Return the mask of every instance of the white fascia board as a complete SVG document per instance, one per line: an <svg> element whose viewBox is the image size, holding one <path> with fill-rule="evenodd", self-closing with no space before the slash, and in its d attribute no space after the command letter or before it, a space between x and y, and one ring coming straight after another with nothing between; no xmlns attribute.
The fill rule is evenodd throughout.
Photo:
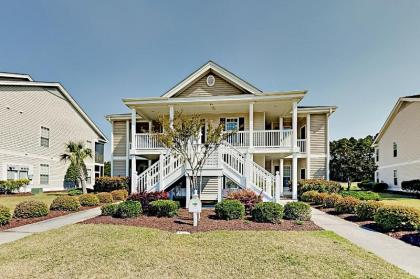
<svg viewBox="0 0 420 279"><path fill-rule="evenodd" d="M80 106L71 96L60 83L46 82L2 82L1 80L0 85L26 86L43 87L52 87L57 88L81 115L88 123L98 135L100 135L105 142L109 142L108 141L107 137L103 133L83 110Z"/></svg>
<svg viewBox="0 0 420 279"><path fill-rule="evenodd" d="M33 81L32 77L30 75L26 74L9 73L0 72L0 77L13 78L17 78L26 79L31 82ZM16 82L16 81L7 81L10 82Z"/></svg>
<svg viewBox="0 0 420 279"><path fill-rule="evenodd" d="M317 107L311 108L298 108L298 114L306 114L311 113L309 114L320 113L327 113L331 114L335 112L337 108L336 106L330 106L332 107L328 107L316 108Z"/></svg>
<svg viewBox="0 0 420 279"><path fill-rule="evenodd" d="M403 99L405 98L399 98L397 102L394 106L391 112L387 118L385 122L381 128L376 138L373 143L373 145L377 145L388 127L389 126L396 115L399 109L403 102Z"/></svg>

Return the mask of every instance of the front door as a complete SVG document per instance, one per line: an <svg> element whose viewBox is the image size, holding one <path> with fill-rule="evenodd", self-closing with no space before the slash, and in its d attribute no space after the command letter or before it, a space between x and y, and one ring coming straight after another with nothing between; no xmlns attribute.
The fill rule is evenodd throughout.
<svg viewBox="0 0 420 279"><path fill-rule="evenodd" d="M285 165L283 168L283 187L289 187L289 182L291 179L291 166L289 165Z"/></svg>

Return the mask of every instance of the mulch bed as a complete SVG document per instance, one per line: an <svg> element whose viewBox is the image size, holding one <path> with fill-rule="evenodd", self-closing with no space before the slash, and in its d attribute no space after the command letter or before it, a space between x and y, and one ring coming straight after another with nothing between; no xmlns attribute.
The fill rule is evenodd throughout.
<svg viewBox="0 0 420 279"><path fill-rule="evenodd" d="M322 230L322 229L309 220L300 225L294 221L288 220L283 220L281 224L261 223L252 222L248 217L244 220L233 220L227 221L217 219L213 209L204 209L201 214L201 218L198 227L193 227L192 215L185 209L180 209L178 215L178 216L172 218L145 216L143 215L136 218L126 219L115 218L108 216L99 216L95 218L87 220L81 223L88 224L109 224L135 226L159 229L174 232L180 231L193 232L201 232L217 230L265 230L288 231L311 231Z"/></svg>
<svg viewBox="0 0 420 279"><path fill-rule="evenodd" d="M12 218L12 219L9 224L4 225L0 227L0 231L2 231L21 226L38 222L46 220L53 218L62 216L94 208L96 207L94 206L84 206L86 207L81 207L79 211L53 211L51 210L47 216L32 218L21 219L19 218Z"/></svg>
<svg viewBox="0 0 420 279"><path fill-rule="evenodd" d="M356 215L352 214L339 214L332 208L323 208L319 206L312 206L317 209L329 214L337 216L351 222L355 223L364 228L375 231L380 232L387 235L405 242L414 246L420 247L420 231L406 231L390 232L386 232L373 221L360 221Z"/></svg>

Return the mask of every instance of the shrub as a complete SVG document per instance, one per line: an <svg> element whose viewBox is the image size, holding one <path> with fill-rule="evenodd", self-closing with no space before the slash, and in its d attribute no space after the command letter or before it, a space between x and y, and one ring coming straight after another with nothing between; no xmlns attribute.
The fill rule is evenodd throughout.
<svg viewBox="0 0 420 279"><path fill-rule="evenodd" d="M78 198L73 196L60 196L56 198L55 198L52 203L50 207L51 210L66 211L78 211L80 208L80 203Z"/></svg>
<svg viewBox="0 0 420 279"><path fill-rule="evenodd" d="M405 207L399 206L381 206L377 211L374 217L374 221L382 228L387 231L410 230L415 230L419 228L420 224L420 211L414 208Z"/></svg>
<svg viewBox="0 0 420 279"><path fill-rule="evenodd" d="M27 200L21 202L16 205L14 212L14 216L17 218L29 218L40 217L48 215L49 211L48 205L45 203L40 201L34 200Z"/></svg>
<svg viewBox="0 0 420 279"><path fill-rule="evenodd" d="M357 184L357 185L359 189L366 191L371 191L373 190L373 186L374 182L367 181L363 181Z"/></svg>
<svg viewBox="0 0 420 279"><path fill-rule="evenodd" d="M29 185L30 181L29 179L19 179L15 180L0 180L0 193L8 194L19 190L20 188L24 186Z"/></svg>
<svg viewBox="0 0 420 279"><path fill-rule="evenodd" d="M75 188L73 189L69 189L67 192L69 196L75 196L82 195L83 193L81 189Z"/></svg>
<svg viewBox="0 0 420 279"><path fill-rule="evenodd" d="M104 176L96 178L94 187L94 191L97 192L110 192L116 190L121 190L123 189L128 190L129 182L130 178L128 177L119 177L113 176L115 177L107 176Z"/></svg>
<svg viewBox="0 0 420 279"><path fill-rule="evenodd" d="M79 196L78 196L80 204L83 206L95 206L99 205L100 202L98 198L95 194L83 194Z"/></svg>
<svg viewBox="0 0 420 279"><path fill-rule="evenodd" d="M224 200L222 201L217 203L215 207L215 211L216 215L219 219L229 220L236 219L242 219L245 215L245 207L240 201L236 200Z"/></svg>
<svg viewBox="0 0 420 279"><path fill-rule="evenodd" d="M314 202L317 206L318 205L324 206L325 200L328 196L330 194L326 193L318 193L318 194L314 196Z"/></svg>
<svg viewBox="0 0 420 279"><path fill-rule="evenodd" d="M300 199L303 201L308 202L314 202L315 198L319 193L316 191L313 190L305 192L301 195Z"/></svg>
<svg viewBox="0 0 420 279"><path fill-rule="evenodd" d="M380 202L370 200L372 201L363 201L358 204L355 209L355 212L357 216L360 220L373 220L376 213L378 209L382 204Z"/></svg>
<svg viewBox="0 0 420 279"><path fill-rule="evenodd" d="M106 216L111 216L115 215L118 205L116 204L106 204L101 207L101 215Z"/></svg>
<svg viewBox="0 0 420 279"><path fill-rule="evenodd" d="M162 217L172 217L176 215L179 208L179 204L177 202L170 200L156 200L158 201L154 201L150 202L148 210L148 214L153 216Z"/></svg>
<svg viewBox="0 0 420 279"><path fill-rule="evenodd" d="M340 192L342 189L341 185L338 182L319 179L308 179L304 180L299 180L298 183L298 195L299 197L305 192L312 190L319 192L336 193Z"/></svg>
<svg viewBox="0 0 420 279"><path fill-rule="evenodd" d="M112 203L113 201L113 197L111 193L106 192L102 192L97 194L96 195L100 203Z"/></svg>
<svg viewBox="0 0 420 279"><path fill-rule="evenodd" d="M376 201L380 200L380 196L377 193L369 191L345 191L341 192L341 194L343 197L350 196L360 200L376 200Z"/></svg>
<svg viewBox="0 0 420 279"><path fill-rule="evenodd" d="M417 194L420 194L420 179L417 179L413 180L407 181L403 181L402 180L401 185L402 190L403 190Z"/></svg>
<svg viewBox="0 0 420 279"><path fill-rule="evenodd" d="M231 200L237 200L241 202L245 207L246 213L250 213L253 207L258 203L262 201L262 200L261 196L256 194L255 192L251 190L241 189L242 190L234 191L232 192L227 195L226 199Z"/></svg>
<svg viewBox="0 0 420 279"><path fill-rule="evenodd" d="M120 218L133 218L139 216L142 212L141 202L129 200L128 201L120 202L122 203L118 204L114 216Z"/></svg>
<svg viewBox="0 0 420 279"><path fill-rule="evenodd" d="M286 219L303 221L310 220L311 216L311 209L309 205L303 202L288 202L284 207L284 215Z"/></svg>
<svg viewBox="0 0 420 279"><path fill-rule="evenodd" d="M117 201L126 200L128 196L128 191L126 190L115 190L111 192L111 194L113 198L114 201Z"/></svg>
<svg viewBox="0 0 420 279"><path fill-rule="evenodd" d="M388 189L388 184L386 183L380 182L382 183L374 183L373 185L373 189L371 189L375 192L383 192Z"/></svg>
<svg viewBox="0 0 420 279"><path fill-rule="evenodd" d="M144 212L148 212L149 204L154 201L161 200L167 200L168 198L168 193L163 191L158 191L154 192L144 192L131 194L128 198L128 200L132 200L140 202L142 206L142 208Z"/></svg>
<svg viewBox="0 0 420 279"><path fill-rule="evenodd" d="M283 217L284 211L283 206L279 204L271 202L260 202L255 205L251 212L252 218L254 221L259 222L279 223Z"/></svg>
<svg viewBox="0 0 420 279"><path fill-rule="evenodd" d="M0 225L5 225L9 223L12 218L12 213L11 215L10 209L2 205L0 205Z"/></svg>
<svg viewBox="0 0 420 279"><path fill-rule="evenodd" d="M324 207L329 208L334 208L337 201L343 198L341 195L334 193L333 194L329 194L324 200Z"/></svg>
<svg viewBox="0 0 420 279"><path fill-rule="evenodd" d="M359 202L359 200L353 197L347 196L349 197L343 197L343 198L338 200L335 204L335 211L341 214L346 214L355 213L355 209Z"/></svg>

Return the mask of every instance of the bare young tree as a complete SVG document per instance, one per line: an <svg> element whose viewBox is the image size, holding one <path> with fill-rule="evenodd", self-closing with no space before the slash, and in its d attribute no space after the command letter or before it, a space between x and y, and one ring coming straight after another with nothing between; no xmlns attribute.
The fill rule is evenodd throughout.
<svg viewBox="0 0 420 279"><path fill-rule="evenodd" d="M223 132L225 126L221 123L208 123L206 130L206 136L203 142L200 143L201 136L201 132L205 124L205 122L199 114L185 115L181 112L176 112L174 116L173 123L170 122L167 116L160 116L159 121L163 128L164 132L159 136L159 140L165 147L169 149L172 155L180 158L190 171L188 174L192 189L197 190L201 189L202 181L202 170L207 160L214 151L218 149L223 140L227 138L232 132L229 133ZM200 176L200 182L198 179Z"/></svg>

